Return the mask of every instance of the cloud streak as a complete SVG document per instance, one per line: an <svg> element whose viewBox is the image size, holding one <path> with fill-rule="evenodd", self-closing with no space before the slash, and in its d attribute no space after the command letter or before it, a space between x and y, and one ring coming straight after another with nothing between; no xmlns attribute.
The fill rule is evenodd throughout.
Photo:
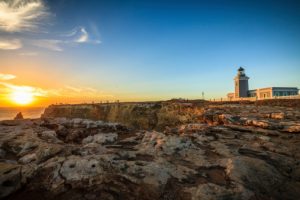
<svg viewBox="0 0 300 200"><path fill-rule="evenodd" d="M17 39L0 39L0 49L5 50L13 50L22 48L23 44L22 44L21 40Z"/></svg>
<svg viewBox="0 0 300 200"><path fill-rule="evenodd" d="M36 52L23 52L18 55L22 56L36 56L39 54Z"/></svg>
<svg viewBox="0 0 300 200"><path fill-rule="evenodd" d="M63 89L63 93L68 94L72 96L81 96L83 94L90 96L94 96L94 97L98 96L102 96L104 95L103 92L98 90L94 88L88 87L78 87L67 85L65 85Z"/></svg>
<svg viewBox="0 0 300 200"><path fill-rule="evenodd" d="M62 36L67 37L69 38L68 43L87 43L96 44L100 44L101 42L99 39L91 39L90 34L85 27L77 27L73 29L72 30L62 34ZM99 34L96 26L94 24L92 27L91 25L92 32L97 32L97 33L96 37L98 38L99 36Z"/></svg>
<svg viewBox="0 0 300 200"><path fill-rule="evenodd" d="M83 27L76 27L70 31L63 34L60 34L60 37L55 37L59 39L49 39L31 40L30 43L31 45L43 48L54 51L63 51L64 47L68 46L73 46L79 44L87 43L92 44L99 44L102 42L99 40L92 40L90 39L88 31Z"/></svg>
<svg viewBox="0 0 300 200"><path fill-rule="evenodd" d="M9 94L13 91L24 91L29 92L33 95L39 97L45 97L49 94L48 93L46 90L36 87L24 85L17 85L7 82L8 81L16 78L16 76L12 74L8 74L0 73L0 90L2 94L2 95Z"/></svg>
<svg viewBox="0 0 300 200"><path fill-rule="evenodd" d="M11 97L13 93L19 91L29 93L34 97L36 97L40 102L42 106L43 102L47 104L56 102L65 103L82 103L88 101L101 101L107 99L114 99L114 96L90 87L77 87L66 85L60 88L51 88L45 89L38 87L25 85L21 85L13 84L6 81L15 78L15 76L10 74L0 74L0 101L5 100L8 104L12 101Z"/></svg>
<svg viewBox="0 0 300 200"><path fill-rule="evenodd" d="M5 81L13 79L17 78L15 77L17 76L10 74L6 74L0 73L0 80Z"/></svg>
<svg viewBox="0 0 300 200"><path fill-rule="evenodd" d="M65 43L61 40L50 40L52 39L46 40L47 39L43 40L33 40L31 44L34 46L45 48L53 51L63 51L63 49L61 46L61 44Z"/></svg>
<svg viewBox="0 0 300 200"><path fill-rule="evenodd" d="M40 24L40 21L50 14L42 0L0 0L0 30L8 32L37 31Z"/></svg>
<svg viewBox="0 0 300 200"><path fill-rule="evenodd" d="M20 38L8 39L0 39L0 49L5 50L13 50L22 48L24 43L25 48L28 45L47 49L53 51L61 52L65 47L70 46L75 46L81 44L99 44L102 42L98 40L99 34L96 24L90 25L89 30L85 27L81 26L76 27L70 31L64 34L49 34L45 32L40 32L40 29L45 22L45 20L51 13L49 12L44 0L0 0L0 32L3 32L7 34L28 32L31 34L42 33L40 39L31 39L24 37ZM32 53L22 53L18 55L25 56L32 56L37 55ZM95 32L97 34L95 37Z"/></svg>
<svg viewBox="0 0 300 200"><path fill-rule="evenodd" d="M11 91L20 91L18 90L29 92L34 96L39 97L46 97L48 96L48 92L47 91L40 88L31 86L23 85L17 85L4 82L0 82L0 86L1 85L5 87L1 89L4 91L6 91L6 93L11 93Z"/></svg>
<svg viewBox="0 0 300 200"><path fill-rule="evenodd" d="M88 87L78 87L67 85L66 84L63 88L57 89L49 90L49 94L54 95L52 96L62 97L81 98L83 98L83 96L86 98L95 99L110 98L114 98L114 96L109 94L106 94L94 88Z"/></svg>

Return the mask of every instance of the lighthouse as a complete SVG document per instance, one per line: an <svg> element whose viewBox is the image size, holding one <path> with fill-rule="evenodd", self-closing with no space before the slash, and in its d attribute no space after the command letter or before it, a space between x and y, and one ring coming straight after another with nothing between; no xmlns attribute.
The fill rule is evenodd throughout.
<svg viewBox="0 0 300 200"><path fill-rule="evenodd" d="M249 77L247 77L245 73L245 69L242 67L240 67L236 76L234 79L235 83L235 98L248 97L248 93L249 87L248 83Z"/></svg>

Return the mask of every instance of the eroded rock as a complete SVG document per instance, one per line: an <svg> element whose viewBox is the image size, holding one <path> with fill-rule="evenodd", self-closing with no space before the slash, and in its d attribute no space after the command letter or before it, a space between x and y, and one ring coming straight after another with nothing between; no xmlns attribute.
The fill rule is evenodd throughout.
<svg viewBox="0 0 300 200"><path fill-rule="evenodd" d="M14 118L14 120L19 120L24 119L22 113L20 112L18 113L17 114Z"/></svg>
<svg viewBox="0 0 300 200"><path fill-rule="evenodd" d="M10 199L114 199L170 199L174 200L207 199L285 199L289 200L300 199L299 182L300 139L299 128L300 112L298 108L290 109L281 107L259 106L248 104L211 104L196 106L191 103L150 104L109 106L98 106L61 107L60 118L47 118L47 112L43 119L31 120L10 120L0 122L0 197ZM105 113L109 122L102 121L95 113L100 112ZM79 116L94 116L97 120L79 118ZM117 123L115 119L119 119L130 127Z"/></svg>

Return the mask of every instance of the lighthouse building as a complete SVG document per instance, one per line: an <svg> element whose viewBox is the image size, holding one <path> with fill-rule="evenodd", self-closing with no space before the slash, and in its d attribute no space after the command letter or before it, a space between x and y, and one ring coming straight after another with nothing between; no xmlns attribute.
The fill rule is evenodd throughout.
<svg viewBox="0 0 300 200"><path fill-rule="evenodd" d="M291 96L298 95L299 91L297 87L272 87L262 88L251 90L249 90L249 86L248 82L249 78L245 73L245 69L242 67L240 67L237 74L234 79L235 88L235 92L233 93L228 93L227 97L230 99L237 99L241 98L254 97L258 99L274 98L282 96Z"/></svg>

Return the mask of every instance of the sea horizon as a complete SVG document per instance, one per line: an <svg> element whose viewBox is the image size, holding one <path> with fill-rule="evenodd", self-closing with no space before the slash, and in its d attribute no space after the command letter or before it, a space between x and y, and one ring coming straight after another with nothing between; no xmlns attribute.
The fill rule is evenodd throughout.
<svg viewBox="0 0 300 200"><path fill-rule="evenodd" d="M12 120L17 114L17 113L21 112L24 118L29 119L41 118L40 117L46 107L35 107L37 106L31 107L18 107L8 106L6 107L0 107L0 121L5 120Z"/></svg>

